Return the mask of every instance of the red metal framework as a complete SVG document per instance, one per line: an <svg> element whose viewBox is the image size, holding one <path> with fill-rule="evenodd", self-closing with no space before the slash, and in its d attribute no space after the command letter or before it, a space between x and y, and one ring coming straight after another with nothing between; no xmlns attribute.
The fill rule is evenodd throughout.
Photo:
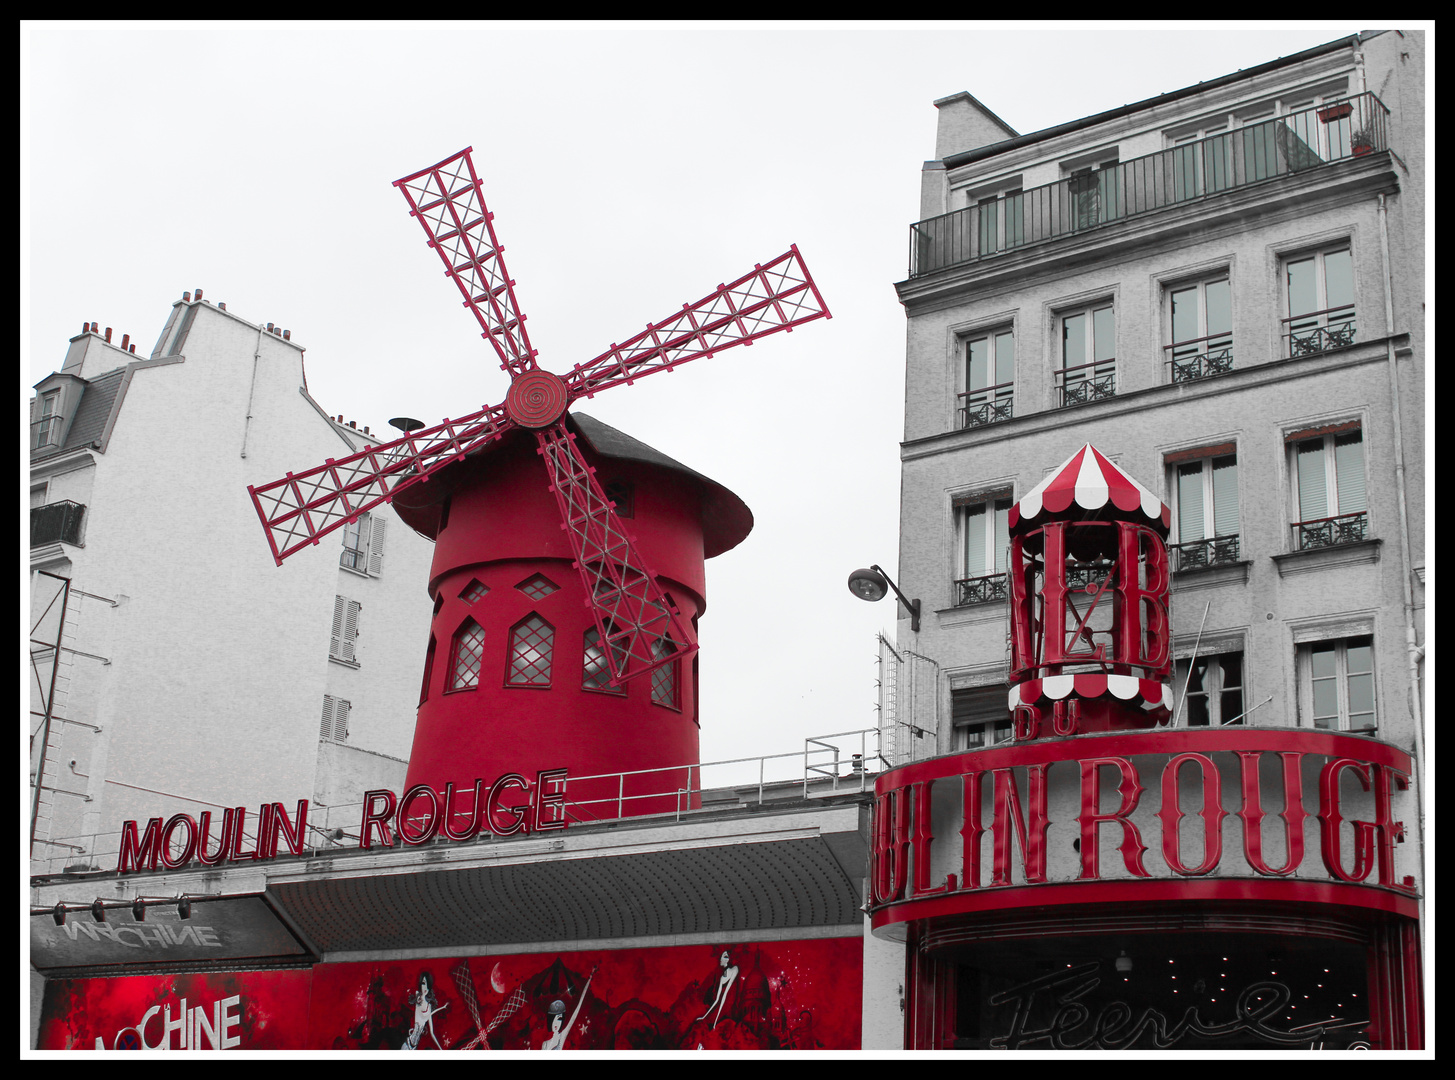
<svg viewBox="0 0 1455 1080"><path fill-rule="evenodd" d="M644 561L564 423L564 414L575 399L738 345L830 315L796 247L714 291L560 377L538 368L514 290L468 149L395 182L478 322L512 380L505 402L406 437L249 490L277 563L441 469L520 427L534 431L600 634L611 645L603 650L614 684L691 655L697 645Z"/></svg>

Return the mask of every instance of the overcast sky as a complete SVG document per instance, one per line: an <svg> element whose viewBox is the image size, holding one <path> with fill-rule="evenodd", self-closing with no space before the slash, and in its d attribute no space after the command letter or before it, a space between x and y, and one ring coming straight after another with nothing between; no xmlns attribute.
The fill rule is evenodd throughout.
<svg viewBox="0 0 1455 1080"><path fill-rule="evenodd" d="M703 761L803 750L803 737L875 725L875 632L894 629L895 608L852 598L844 582L856 566L896 567L905 323L892 284L907 276L908 226L918 216L920 167L935 151L936 99L967 90L1022 134L1207 80L1357 32L1356 23L377 23L67 23L22 25L22 409L35 382L60 366L68 341L87 320L129 335L149 354L174 301L197 287L244 319L286 327L306 349L308 388L324 409L380 431L400 412L433 424L503 400L508 380L391 182L470 145L542 367L561 373L797 243L835 317L583 401L585 410L732 488L754 511L757 528L739 548L710 562L701 659Z"/></svg>

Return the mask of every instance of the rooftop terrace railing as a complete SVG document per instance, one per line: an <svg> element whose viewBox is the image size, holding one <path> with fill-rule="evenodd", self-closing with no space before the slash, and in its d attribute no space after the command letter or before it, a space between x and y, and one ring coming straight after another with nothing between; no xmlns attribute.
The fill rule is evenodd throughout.
<svg viewBox="0 0 1455 1080"><path fill-rule="evenodd" d="M1094 171L1079 172L1048 185L1007 194L911 225L909 278L920 277L948 267L973 262L1038 243L1110 226L1140 215L1217 196L1261 182L1386 150L1388 110L1373 93L1365 93L1254 123Z"/></svg>

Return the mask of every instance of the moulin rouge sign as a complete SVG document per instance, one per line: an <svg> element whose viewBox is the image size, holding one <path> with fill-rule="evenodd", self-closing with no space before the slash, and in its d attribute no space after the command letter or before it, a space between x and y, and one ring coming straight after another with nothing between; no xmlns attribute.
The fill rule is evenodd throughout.
<svg viewBox="0 0 1455 1080"><path fill-rule="evenodd" d="M454 841L468 841L483 831L503 836L565 828L566 769L539 771L534 784L518 773L505 773L488 786L482 778L473 783L473 799L468 810L456 805L454 784L446 784L442 798L429 784L416 784L399 799L389 790L371 790L364 795L357 847L371 850L375 837L385 846L394 846L397 838L408 845L421 845L439 836ZM211 836L214 815L208 810L196 818L178 813L169 819L151 818L140 837L136 820L125 821L122 828L118 872L164 869L178 870L193 862L205 866L275 858L282 842L293 855L303 855L308 829L308 800L299 800L291 818L282 803L262 803L253 824L255 838L252 851L244 850L250 822L245 807L224 808L214 851Z"/></svg>
<svg viewBox="0 0 1455 1080"><path fill-rule="evenodd" d="M1411 759L1396 747L1360 737L1304 730L1187 729L1180 731L1131 732L998 747L915 763L885 773L876 784L870 883L877 925L905 901L975 899L972 906L983 907L990 893L1009 886L1098 881L1105 873L1122 881L1142 879L1243 878L1319 880L1340 884L1378 885L1406 897L1415 895L1415 879L1396 874L1396 845L1404 840L1404 824L1394 819L1395 797L1408 788ZM1118 844L1114 852L1102 849L1108 835ZM1059 838L1053 848L1047 834L1054 827ZM1224 830L1225 817L1240 821Z"/></svg>

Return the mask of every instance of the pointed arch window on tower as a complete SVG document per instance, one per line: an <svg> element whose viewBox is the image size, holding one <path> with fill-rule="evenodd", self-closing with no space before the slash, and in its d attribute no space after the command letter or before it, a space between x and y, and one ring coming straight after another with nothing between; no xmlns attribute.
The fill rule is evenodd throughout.
<svg viewBox="0 0 1455 1080"><path fill-rule="evenodd" d="M484 630L473 619L466 619L454 636L452 647L448 691L475 689L478 685L483 656Z"/></svg>
<svg viewBox="0 0 1455 1080"><path fill-rule="evenodd" d="M510 657L506 684L513 686L549 687L550 683L554 641L554 628L539 615L533 614L512 628Z"/></svg>
<svg viewBox="0 0 1455 1080"><path fill-rule="evenodd" d="M611 674L600 632L593 626L584 633L582 689L625 695L625 686L612 686L610 682ZM618 671L625 670L627 654L625 644L617 642L612 647L614 658Z"/></svg>

